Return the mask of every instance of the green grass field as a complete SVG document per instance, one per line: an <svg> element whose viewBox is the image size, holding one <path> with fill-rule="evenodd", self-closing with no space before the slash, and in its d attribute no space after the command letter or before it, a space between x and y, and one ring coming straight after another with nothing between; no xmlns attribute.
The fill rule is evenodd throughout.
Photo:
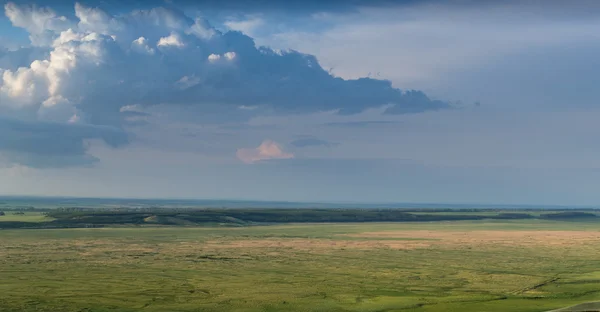
<svg viewBox="0 0 600 312"><path fill-rule="evenodd" d="M0 216L0 222L14 221L25 222L46 222L51 221L54 219L45 216L43 212L21 212L17 213L16 211L6 211L4 216Z"/></svg>
<svg viewBox="0 0 600 312"><path fill-rule="evenodd" d="M143 227L35 230L0 230L0 311L320 311L520 311L548 311L600 299L600 237L599 224L594 222L560 222L540 220L404 223L324 224L296 224L231 228L187 227Z"/></svg>

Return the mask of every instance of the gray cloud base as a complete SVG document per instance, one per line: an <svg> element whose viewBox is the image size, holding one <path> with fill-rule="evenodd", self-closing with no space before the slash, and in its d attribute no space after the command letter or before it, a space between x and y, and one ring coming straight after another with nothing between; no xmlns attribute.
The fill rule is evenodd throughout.
<svg viewBox="0 0 600 312"><path fill-rule="evenodd" d="M103 126L66 124L46 122L26 122L13 119L0 118L0 153L12 162L32 167L42 168L49 167L60 167L90 165L99 160L88 154L86 140L97 139L112 147L121 147L129 142L127 134L118 128Z"/></svg>

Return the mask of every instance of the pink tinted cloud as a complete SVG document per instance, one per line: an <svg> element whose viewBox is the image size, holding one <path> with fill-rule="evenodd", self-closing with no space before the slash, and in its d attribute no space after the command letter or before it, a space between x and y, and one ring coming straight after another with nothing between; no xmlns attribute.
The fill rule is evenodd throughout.
<svg viewBox="0 0 600 312"><path fill-rule="evenodd" d="M271 140L265 140L256 148L241 148L237 150L236 155L241 161L248 164L252 164L261 161L273 159L289 159L294 158L293 153L284 152L279 144Z"/></svg>

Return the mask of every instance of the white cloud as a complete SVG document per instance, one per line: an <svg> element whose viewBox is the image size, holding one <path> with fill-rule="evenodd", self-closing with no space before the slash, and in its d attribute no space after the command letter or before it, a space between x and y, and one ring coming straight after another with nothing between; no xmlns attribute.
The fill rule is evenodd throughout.
<svg viewBox="0 0 600 312"><path fill-rule="evenodd" d="M236 155L241 161L245 163L250 164L262 161L276 159L289 159L294 158L294 154L284 152L278 143L271 140L264 140L261 145L256 148L244 148L238 149Z"/></svg>
<svg viewBox="0 0 600 312"><path fill-rule="evenodd" d="M4 5L5 14L14 26L20 27L26 29L30 35L30 39L34 45L49 45L55 37L56 33L67 29L71 26L71 22L64 16L58 16L51 8L41 7L34 5L19 6L10 2Z"/></svg>
<svg viewBox="0 0 600 312"><path fill-rule="evenodd" d="M208 60L211 62L215 62L218 61L221 57L221 55L217 54L211 54L208 56Z"/></svg>
<svg viewBox="0 0 600 312"><path fill-rule="evenodd" d="M139 53L147 54L151 55L155 53L155 50L149 46L148 41L147 39L143 37L139 37L139 38L133 41L131 45L132 50Z"/></svg>
<svg viewBox="0 0 600 312"><path fill-rule="evenodd" d="M30 68L22 67L15 71L5 70L2 76L2 83L0 87L1 92L0 96L6 97L2 104L13 108L33 106L38 102L42 102L47 95L47 89L43 87L46 83L46 74L48 67L48 61L36 61L32 63Z"/></svg>
<svg viewBox="0 0 600 312"><path fill-rule="evenodd" d="M188 34L192 34L199 38L207 40L218 34L218 32L213 28L210 25L205 19L200 18L196 18L194 24L185 32Z"/></svg>
<svg viewBox="0 0 600 312"><path fill-rule="evenodd" d="M97 8L87 7L76 2L75 7L75 14L79 21L78 25L79 29L83 31L98 32L104 34L108 34L111 32L111 28L118 26L115 20L111 18L108 14L101 10Z"/></svg>
<svg viewBox="0 0 600 312"><path fill-rule="evenodd" d="M236 53L234 52L227 52L223 54L224 58L230 61L236 58Z"/></svg>
<svg viewBox="0 0 600 312"><path fill-rule="evenodd" d="M250 17L245 20L228 20L223 24L229 29L239 31L251 36L254 36L257 29L266 24L263 18L257 17Z"/></svg>
<svg viewBox="0 0 600 312"><path fill-rule="evenodd" d="M121 107L119 111L122 112L143 112L143 108L141 105L137 104L132 104L134 105L128 105Z"/></svg>
<svg viewBox="0 0 600 312"><path fill-rule="evenodd" d="M77 114L74 114L68 121L68 123L79 123L81 121L81 117Z"/></svg>
<svg viewBox="0 0 600 312"><path fill-rule="evenodd" d="M250 106L242 105L238 107L241 110L247 110L249 111L254 110L258 108L258 106Z"/></svg>
<svg viewBox="0 0 600 312"><path fill-rule="evenodd" d="M227 52L222 55L218 54L212 54L208 56L208 58L209 62L213 63L218 61L222 59L223 58L228 61L232 61L236 58L237 54L235 52L229 51L231 52Z"/></svg>
<svg viewBox="0 0 600 312"><path fill-rule="evenodd" d="M51 119L60 118L58 112L65 112L64 119L65 123L72 115L72 100L74 94L82 92L81 86L85 84L89 78L85 74L89 69L99 66L104 60L107 41L113 41L95 33L85 34L75 33L70 28L60 34L53 44L53 49L50 53L49 58L45 60L36 60L28 67L22 67L15 71L4 70L0 87L0 98L5 98L0 106L5 105L15 108L38 107L38 117L46 116L55 116ZM55 112L51 112L52 108L55 108Z"/></svg>
<svg viewBox="0 0 600 312"><path fill-rule="evenodd" d="M201 80L200 79L200 78L193 75L191 76L185 76L176 82L176 85L179 89L184 90L199 84Z"/></svg>
<svg viewBox="0 0 600 312"><path fill-rule="evenodd" d="M76 32L72 29L70 28L65 31L60 32L58 38L53 41L52 46L54 47L58 47L69 42L74 41L81 41L84 35L81 33Z"/></svg>
<svg viewBox="0 0 600 312"><path fill-rule="evenodd" d="M184 47L185 44L184 44L182 40L178 34L173 32L169 36L160 38L157 44L157 46L161 47L162 46L166 47L169 46L180 47L178 48Z"/></svg>

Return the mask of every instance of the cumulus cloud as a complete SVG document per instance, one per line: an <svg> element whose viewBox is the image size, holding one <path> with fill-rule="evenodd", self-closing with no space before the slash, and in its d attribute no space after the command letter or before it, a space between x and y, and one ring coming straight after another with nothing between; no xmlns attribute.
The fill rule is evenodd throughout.
<svg viewBox="0 0 600 312"><path fill-rule="evenodd" d="M220 55L216 54L210 54L208 57L208 61L213 62L214 62L218 61L221 57Z"/></svg>
<svg viewBox="0 0 600 312"><path fill-rule="evenodd" d="M131 47L132 50L139 53L150 54L154 54L154 48L149 47L148 41L147 39L143 37L139 37L139 38L133 41Z"/></svg>
<svg viewBox="0 0 600 312"><path fill-rule="evenodd" d="M23 28L29 32L32 44L37 45L47 45L51 43L56 34L63 30L67 29L71 26L71 22L64 16L58 16L51 8L41 7L34 5L19 6L10 2L4 5L5 14L14 26Z"/></svg>
<svg viewBox="0 0 600 312"><path fill-rule="evenodd" d="M262 161L276 159L289 159L294 158L294 154L284 152L279 144L271 140L265 140L256 148L242 148L237 150L236 156L244 163L251 164Z"/></svg>
<svg viewBox="0 0 600 312"><path fill-rule="evenodd" d="M21 110L27 110L43 119L49 115L53 121L66 121L71 117L76 109L74 105L79 95L88 84L87 73L101 66L105 62L106 46L112 39L94 33L88 34L76 33L70 29L62 32L53 44L54 48L47 59L33 61L29 67L21 67L16 70L3 70L0 87L0 109Z"/></svg>
<svg viewBox="0 0 600 312"><path fill-rule="evenodd" d="M227 52L223 54L224 58L228 60L232 60L236 58L236 53L234 52Z"/></svg>
<svg viewBox="0 0 600 312"><path fill-rule="evenodd" d="M185 45L182 41L182 40L178 34L173 32L168 36L160 38L157 44L157 46L162 47L160 46L166 47L171 46L178 47L182 47Z"/></svg>
<svg viewBox="0 0 600 312"><path fill-rule="evenodd" d="M393 87L389 81L366 78L347 80L335 77L321 67L314 56L292 51L274 51L268 48L256 46L251 38L239 32L219 32L205 21L198 18L194 20L177 11L162 8L136 11L126 15L116 17L96 8L90 8L77 4L74 9L79 20L73 28L61 31L50 28L57 35L51 46L48 58L35 60L27 67L4 70L2 86L4 99L3 105L21 104L33 106L52 98L61 98L83 111L92 122L118 124L118 109L133 102L151 105L170 103L204 106L207 102L226 105L234 109L240 105L268 107L271 111L288 113L338 110L342 113L356 113L368 108L390 104L398 106L391 113L417 112L448 107L446 103L422 97L414 101L407 93ZM199 78L204 83L182 89L175 83L186 76ZM234 61L231 66L207 67L211 62ZM26 10L13 4L8 4L13 11ZM146 53L147 57L140 57L129 50Z"/></svg>
<svg viewBox="0 0 600 312"><path fill-rule="evenodd" d="M193 25L185 32L188 34L192 34L201 39L205 39L207 40L218 34L218 32L205 20L201 18L196 18Z"/></svg>
<svg viewBox="0 0 600 312"><path fill-rule="evenodd" d="M210 54L208 57L208 61L212 63L218 62L219 60L223 59L227 61L233 61L236 57L236 53L234 52L227 52L222 55L216 54Z"/></svg>
<svg viewBox="0 0 600 312"><path fill-rule="evenodd" d="M3 117L26 121L87 124L121 129L147 116L121 109L130 105L172 107L176 105L190 107L199 115L214 116L213 122L223 122L237 118L247 118L265 113L286 114L336 111L341 114L354 114L369 108L391 105L390 114L409 113L448 108L448 103L431 100L421 93L411 93L393 87L389 81L366 78L347 80L333 76L321 67L314 56L294 51L275 51L269 48L256 46L252 38L237 31L221 32L201 18L191 18L180 11L163 8L134 11L128 14L112 15L100 9L78 4L74 7L76 21L58 15L50 9L8 3L4 10L15 27L21 27L27 30L33 43L39 46L39 52L23 49L23 56L16 57L20 51L6 57L0 56L0 112Z"/></svg>

